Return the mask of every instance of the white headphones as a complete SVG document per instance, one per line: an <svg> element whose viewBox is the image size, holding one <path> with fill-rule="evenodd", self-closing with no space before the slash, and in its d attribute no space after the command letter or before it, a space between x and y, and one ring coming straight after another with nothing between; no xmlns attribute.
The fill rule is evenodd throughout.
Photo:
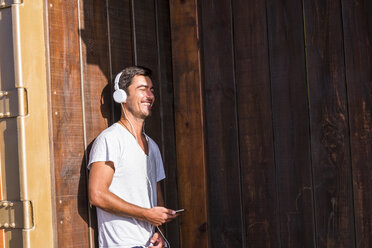
<svg viewBox="0 0 372 248"><path fill-rule="evenodd" d="M126 102L127 96L126 92L122 89L119 88L119 81L120 77L122 74L122 72L118 73L115 79L114 84L114 90L115 90L113 94L113 98L115 102L120 103L120 104Z"/></svg>

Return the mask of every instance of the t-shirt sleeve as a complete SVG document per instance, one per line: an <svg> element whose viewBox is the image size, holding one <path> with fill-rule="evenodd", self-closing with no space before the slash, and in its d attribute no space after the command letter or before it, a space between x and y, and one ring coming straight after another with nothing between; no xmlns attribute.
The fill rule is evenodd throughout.
<svg viewBox="0 0 372 248"><path fill-rule="evenodd" d="M163 164L161 155L159 149L157 153L157 161L156 165L157 165L156 171L157 179L156 177L157 182L158 182L164 179L165 177L165 173Z"/></svg>
<svg viewBox="0 0 372 248"><path fill-rule="evenodd" d="M118 148L118 143L114 140L110 140L109 141L110 137L100 136L98 136L94 142L91 149L89 156L89 162L87 167L90 169L92 163L97 162L106 161L112 161L115 167L118 163L118 153L119 155Z"/></svg>

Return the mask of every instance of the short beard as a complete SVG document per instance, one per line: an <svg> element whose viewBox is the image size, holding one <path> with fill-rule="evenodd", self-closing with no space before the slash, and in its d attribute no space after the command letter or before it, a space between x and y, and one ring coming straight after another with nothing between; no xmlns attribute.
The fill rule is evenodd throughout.
<svg viewBox="0 0 372 248"><path fill-rule="evenodd" d="M147 116L141 113L141 116L140 117L145 120L146 118L151 116L152 114L152 112L150 108L149 113Z"/></svg>
<svg viewBox="0 0 372 248"><path fill-rule="evenodd" d="M141 112L139 118L143 119L144 121L148 116L149 118L152 114L152 110L150 109L149 108L149 113L150 114L146 115ZM132 108L128 105L125 107L127 108L129 112L133 113L134 112Z"/></svg>

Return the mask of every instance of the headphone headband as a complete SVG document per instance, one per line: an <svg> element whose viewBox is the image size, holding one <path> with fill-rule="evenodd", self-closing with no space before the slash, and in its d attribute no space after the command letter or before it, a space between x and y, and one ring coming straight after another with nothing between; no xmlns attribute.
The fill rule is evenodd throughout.
<svg viewBox="0 0 372 248"><path fill-rule="evenodd" d="M115 90L113 94L113 98L115 102L120 103L124 103L126 100L127 96L126 92L122 89L119 88L119 80L122 74L122 72L119 72L115 78L114 85L114 90Z"/></svg>
<svg viewBox="0 0 372 248"><path fill-rule="evenodd" d="M114 83L114 90L118 90L119 88L119 81L122 74L122 72L120 72L120 74L119 72L115 78Z"/></svg>

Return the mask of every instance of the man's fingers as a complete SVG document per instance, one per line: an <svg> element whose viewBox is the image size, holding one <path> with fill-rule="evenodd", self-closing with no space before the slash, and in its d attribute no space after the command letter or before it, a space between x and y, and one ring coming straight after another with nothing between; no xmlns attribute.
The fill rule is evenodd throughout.
<svg viewBox="0 0 372 248"><path fill-rule="evenodd" d="M177 213L175 211L171 209L167 209L167 213L170 215L174 215Z"/></svg>
<svg viewBox="0 0 372 248"><path fill-rule="evenodd" d="M159 226L176 218L179 214L174 211L175 210L165 208L163 207L155 207L151 209L150 208L149 215L146 217L147 221L156 226Z"/></svg>
<svg viewBox="0 0 372 248"><path fill-rule="evenodd" d="M163 241L162 237L160 237L159 233L154 233L154 234L150 241L154 246L152 247L157 248L163 248L164 246L164 239Z"/></svg>
<svg viewBox="0 0 372 248"><path fill-rule="evenodd" d="M155 242L153 247L156 248L156 247L159 248L163 248L165 243L162 237L157 233L154 234L157 234L157 238L158 237Z"/></svg>
<svg viewBox="0 0 372 248"><path fill-rule="evenodd" d="M173 219L179 216L179 214L177 213L173 214L168 214L168 219L171 218L169 219Z"/></svg>
<svg viewBox="0 0 372 248"><path fill-rule="evenodd" d="M151 239L150 242L150 243L154 244L157 240L159 238L159 234L158 233L154 233L154 234Z"/></svg>

